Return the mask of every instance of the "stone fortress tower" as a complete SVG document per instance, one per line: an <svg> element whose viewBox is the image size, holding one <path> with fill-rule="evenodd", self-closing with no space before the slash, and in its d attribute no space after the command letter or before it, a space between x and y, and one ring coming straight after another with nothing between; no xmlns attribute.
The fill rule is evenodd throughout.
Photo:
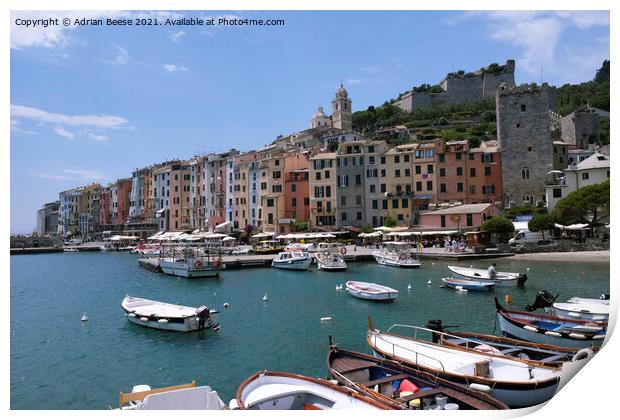
<svg viewBox="0 0 620 420"><path fill-rule="evenodd" d="M348 95L348 93L341 83L335 97L332 101L332 115L330 117L325 114L322 106L318 107L318 111L312 116L311 123L311 128L330 127L336 128L346 132L352 131L352 102Z"/></svg>
<svg viewBox="0 0 620 420"><path fill-rule="evenodd" d="M550 110L555 110L555 89L544 82L541 87L535 84L510 87L504 84L500 85L496 95L497 134L498 144L502 153L502 173L504 200L504 206L508 208L527 203L534 205L545 200L545 187L548 172L553 169L553 147L550 128Z"/></svg>

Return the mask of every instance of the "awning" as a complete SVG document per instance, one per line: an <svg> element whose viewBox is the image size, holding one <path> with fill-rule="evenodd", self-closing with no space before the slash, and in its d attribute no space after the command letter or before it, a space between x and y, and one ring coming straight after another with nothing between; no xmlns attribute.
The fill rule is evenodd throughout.
<svg viewBox="0 0 620 420"><path fill-rule="evenodd" d="M433 197L433 195L416 195L415 194L414 199L432 199Z"/></svg>
<svg viewBox="0 0 620 420"><path fill-rule="evenodd" d="M253 238L262 238L273 237L275 234L275 232L262 232L264 233L259 233L252 236L250 237Z"/></svg>
<svg viewBox="0 0 620 420"><path fill-rule="evenodd" d="M561 225L556 223L555 227L560 229L574 231L588 229L591 227L587 224L574 224L566 226Z"/></svg>

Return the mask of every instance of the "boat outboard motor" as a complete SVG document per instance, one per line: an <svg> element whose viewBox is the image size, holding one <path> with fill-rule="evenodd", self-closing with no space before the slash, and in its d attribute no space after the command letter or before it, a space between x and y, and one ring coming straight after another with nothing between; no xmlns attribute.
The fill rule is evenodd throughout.
<svg viewBox="0 0 620 420"><path fill-rule="evenodd" d="M606 294L605 293L601 294L601 295L599 299L602 300L610 300L610 294Z"/></svg>
<svg viewBox="0 0 620 420"><path fill-rule="evenodd" d="M200 329L204 328L206 321L210 319L210 312L209 308L205 305L202 305L196 309L196 313L198 320L198 328Z"/></svg>
<svg viewBox="0 0 620 420"><path fill-rule="evenodd" d="M527 280L527 274L523 273L520 273L517 278L517 283L518 287L523 287L525 283Z"/></svg>
<svg viewBox="0 0 620 420"><path fill-rule="evenodd" d="M526 305L525 308L527 311L532 312L538 309L546 308L552 306L555 300L560 294L554 296L549 292L545 290L542 290L537 293L535 301L533 305Z"/></svg>

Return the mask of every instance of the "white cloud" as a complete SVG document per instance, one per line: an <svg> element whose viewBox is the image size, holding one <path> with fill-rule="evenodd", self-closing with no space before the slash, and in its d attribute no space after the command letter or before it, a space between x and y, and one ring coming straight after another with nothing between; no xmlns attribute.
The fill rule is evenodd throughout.
<svg viewBox="0 0 620 420"><path fill-rule="evenodd" d="M30 172L30 175L34 177L53 180L104 180L108 179L104 174L98 171L90 170L80 170L68 169L60 172L52 173Z"/></svg>
<svg viewBox="0 0 620 420"><path fill-rule="evenodd" d="M122 128L128 121L122 117L107 115L67 115L49 112L30 107L11 104L11 118L22 118L44 123L62 124L72 126L86 126L95 127L103 129L117 129Z"/></svg>
<svg viewBox="0 0 620 420"><path fill-rule="evenodd" d="M171 40L174 42L180 42L182 37L187 34L183 31L179 31L174 33L171 35Z"/></svg>
<svg viewBox="0 0 620 420"><path fill-rule="evenodd" d="M375 65L371 65L369 66L363 67L362 70L363 72L368 73L375 74L379 72L379 68Z"/></svg>
<svg viewBox="0 0 620 420"><path fill-rule="evenodd" d="M164 64L162 65L165 70L169 72L187 72L189 69L187 67L175 65L176 64Z"/></svg>
<svg viewBox="0 0 620 420"><path fill-rule="evenodd" d="M124 48L120 46L117 46L117 54L116 58L112 61L113 64L118 65L124 65L129 63L131 59L127 49Z"/></svg>
<svg viewBox="0 0 620 420"><path fill-rule="evenodd" d="M350 78L346 80L346 82L347 84L352 85L364 83L364 79L361 78L355 79Z"/></svg>
<svg viewBox="0 0 620 420"><path fill-rule="evenodd" d="M11 118L10 123L10 128L11 132L12 132L23 134L30 135L39 134L35 131L27 130L21 128L21 121Z"/></svg>
<svg viewBox="0 0 620 420"><path fill-rule="evenodd" d="M520 56L516 57L518 70L522 70L530 80L539 80L541 71L545 80L556 79L560 84L570 82L574 83L591 79L604 58L609 58L609 43L599 42L600 37L583 52L592 59L587 61L589 67L586 73L573 65L571 56L566 54L566 50L562 43L568 31L584 31L594 27L609 27L609 11L471 11L442 20L446 24L455 25L471 18L481 18L487 22L487 31L492 39L517 47ZM593 63L594 57L603 57L598 64Z"/></svg>
<svg viewBox="0 0 620 420"><path fill-rule="evenodd" d="M105 142L109 140L109 137L108 137L104 135L97 134L90 132L86 132L86 135L90 138L100 142Z"/></svg>
<svg viewBox="0 0 620 420"><path fill-rule="evenodd" d="M70 132L66 130L62 127L55 127L54 130L54 132L60 136L73 140L75 137L75 133Z"/></svg>

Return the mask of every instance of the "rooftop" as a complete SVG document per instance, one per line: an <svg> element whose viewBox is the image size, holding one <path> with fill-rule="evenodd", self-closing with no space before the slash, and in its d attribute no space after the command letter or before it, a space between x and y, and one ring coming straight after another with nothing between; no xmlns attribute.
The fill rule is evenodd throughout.
<svg viewBox="0 0 620 420"><path fill-rule="evenodd" d="M476 213L480 213L488 208L493 205L489 203L483 203L479 204L469 204L451 207L437 210L424 213L422 214L428 214L449 215L453 214Z"/></svg>
<svg viewBox="0 0 620 420"><path fill-rule="evenodd" d="M599 153L595 153L573 167L569 168L575 170L583 170L601 168L610 168L610 160L608 156Z"/></svg>

